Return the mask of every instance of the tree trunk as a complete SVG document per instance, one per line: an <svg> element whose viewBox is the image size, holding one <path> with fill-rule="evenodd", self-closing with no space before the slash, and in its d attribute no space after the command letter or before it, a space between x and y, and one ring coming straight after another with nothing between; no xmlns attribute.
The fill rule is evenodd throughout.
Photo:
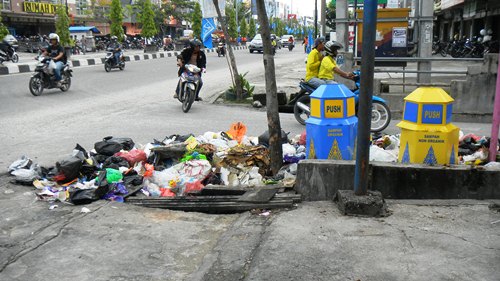
<svg viewBox="0 0 500 281"><path fill-rule="evenodd" d="M272 49L271 36L264 0L258 0L256 1L261 34L263 43L263 61L265 69L266 93L266 101L268 125L269 133L270 137L269 141L269 145L271 160L271 171L273 175L277 173L282 166L283 162L281 135L281 128L278 107L278 101L276 80L274 58Z"/></svg>
<svg viewBox="0 0 500 281"><path fill-rule="evenodd" d="M231 46L229 43L229 37L227 29L225 19L221 16L221 12L219 6L218 0L213 0L217 13L219 21L221 24L222 29L227 42L226 46L227 52L229 56L229 66L231 70L232 80L236 90L236 96L237 100L243 100L243 89L241 81L239 78L239 75L233 51Z"/></svg>

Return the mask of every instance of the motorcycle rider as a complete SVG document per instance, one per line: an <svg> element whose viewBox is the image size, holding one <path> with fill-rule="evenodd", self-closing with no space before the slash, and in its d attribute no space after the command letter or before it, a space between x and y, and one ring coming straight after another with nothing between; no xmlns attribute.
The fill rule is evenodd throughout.
<svg viewBox="0 0 500 281"><path fill-rule="evenodd" d="M177 65L179 66L178 75L179 77L185 70L184 66L187 64L191 64L195 65L203 71L199 73L199 83L198 88L196 92L196 96L195 101L203 101L199 96L199 94L203 84L201 77L201 74L206 72L206 57L204 53L201 49L202 42L197 39L194 39L189 42L189 47L184 49L181 53L177 58ZM180 89L180 80L179 80L174 98L178 98L178 96Z"/></svg>
<svg viewBox="0 0 500 281"><path fill-rule="evenodd" d="M43 56L50 56L55 64L56 66L54 70L55 79L57 87L61 87L61 71L64 67L67 61L66 55L65 54L64 49L59 43L59 37L56 33L52 33L48 35L50 44L47 48L43 53Z"/></svg>
<svg viewBox="0 0 500 281"><path fill-rule="evenodd" d="M320 87L318 86L322 85L326 83L322 80L318 78L320 66L324 56L323 56L325 37L320 37L315 39L312 51L308 55L306 67L306 74L305 81L310 85L315 88Z"/></svg>
<svg viewBox="0 0 500 281"><path fill-rule="evenodd" d="M344 47L339 42L333 41L329 41L325 44L324 49L327 55L323 59L319 69L318 78L323 80L327 84L337 84L334 80L334 73L338 74L342 77L348 79L353 79L355 74L345 72L338 67L336 63L336 57L339 49L341 49Z"/></svg>
<svg viewBox="0 0 500 281"><path fill-rule="evenodd" d="M117 40L117 36L111 36L111 40L109 44L108 44L106 48L109 49L109 48L113 49L113 53L116 65L120 63L120 59L122 54L121 49L120 43Z"/></svg>

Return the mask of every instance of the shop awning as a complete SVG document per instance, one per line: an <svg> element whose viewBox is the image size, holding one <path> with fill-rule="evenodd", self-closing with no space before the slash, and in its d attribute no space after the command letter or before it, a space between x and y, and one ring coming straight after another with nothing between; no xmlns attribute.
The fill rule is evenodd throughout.
<svg viewBox="0 0 500 281"><path fill-rule="evenodd" d="M94 33L100 33L100 31L94 26L71 26L70 28L69 26L69 31L72 32L83 32L92 31Z"/></svg>

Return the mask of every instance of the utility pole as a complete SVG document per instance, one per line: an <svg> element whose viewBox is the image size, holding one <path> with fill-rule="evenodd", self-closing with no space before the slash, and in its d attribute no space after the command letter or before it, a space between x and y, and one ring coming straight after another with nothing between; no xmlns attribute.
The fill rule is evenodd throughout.
<svg viewBox="0 0 500 281"><path fill-rule="evenodd" d="M356 195L366 195L369 181L369 163L370 141L371 114L372 102L372 95L374 71L375 45L375 39L377 19L377 0L364 0L363 28L362 41L361 79L358 115L358 124L357 147L354 186L354 191Z"/></svg>
<svg viewBox="0 0 500 281"><path fill-rule="evenodd" d="M337 0L336 3L336 20L338 20L338 22L336 22L336 27L337 41L343 45L346 50L348 50L349 43L348 36L348 7L347 0Z"/></svg>
<svg viewBox="0 0 500 281"><path fill-rule="evenodd" d="M315 6L314 23L314 38L317 38L318 32L318 5L317 1L319 0L315 0Z"/></svg>
<svg viewBox="0 0 500 281"><path fill-rule="evenodd" d="M418 6L419 10L418 16L419 18L419 31L418 52L420 58L430 58L432 55L432 45L433 23L433 1L418 0L415 2L420 2ZM417 78L417 82L422 83L431 83L431 73L418 73ZM426 61L424 62L418 62L417 67L418 71L431 71L432 69L431 61Z"/></svg>
<svg viewBox="0 0 500 281"><path fill-rule="evenodd" d="M326 0L321 0L321 36L326 36Z"/></svg>

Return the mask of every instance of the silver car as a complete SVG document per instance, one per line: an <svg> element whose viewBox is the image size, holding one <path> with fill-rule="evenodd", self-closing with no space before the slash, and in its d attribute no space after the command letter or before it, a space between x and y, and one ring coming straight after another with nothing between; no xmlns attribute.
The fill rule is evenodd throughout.
<svg viewBox="0 0 500 281"><path fill-rule="evenodd" d="M252 53L255 51L259 52L263 52L263 45L262 38L260 34L257 34L251 41L249 45L249 52Z"/></svg>

